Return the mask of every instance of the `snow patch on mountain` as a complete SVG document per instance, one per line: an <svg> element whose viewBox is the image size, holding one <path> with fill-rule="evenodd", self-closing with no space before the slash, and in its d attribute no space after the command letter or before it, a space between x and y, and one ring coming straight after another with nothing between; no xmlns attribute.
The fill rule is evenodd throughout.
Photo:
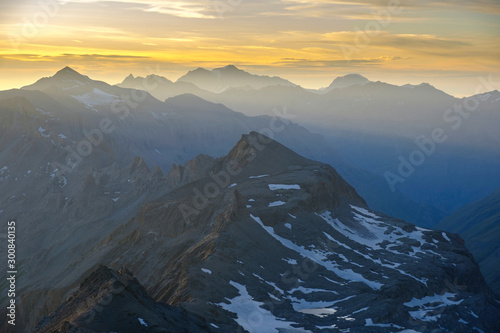
<svg viewBox="0 0 500 333"><path fill-rule="evenodd" d="M353 241L364 245L372 250L379 250L384 249L399 254L403 253L389 248L403 244L403 239L407 238L415 240L421 245L426 242L423 238L423 232L419 230L409 232L397 227L397 233L391 230L396 227L374 219L357 213L353 211L354 218L358 223L348 225L332 217L330 211L326 211L318 215L333 228L337 231ZM421 251L420 246L412 246L414 254ZM380 244L384 244L391 243L383 248ZM367 213L372 214L366 211L363 214L367 215ZM359 208L355 210L360 211Z"/></svg>
<svg viewBox="0 0 500 333"><path fill-rule="evenodd" d="M280 184L270 184L268 185L270 190L278 190L282 189L287 190L296 189L294 190L299 190L301 189L299 185L297 184L292 185Z"/></svg>
<svg viewBox="0 0 500 333"><path fill-rule="evenodd" d="M82 103L90 107L109 104L115 101L118 97L114 95L109 94L97 88L94 88L92 92L88 93L82 95L74 96L73 97Z"/></svg>
<svg viewBox="0 0 500 333"><path fill-rule="evenodd" d="M414 319L424 321L436 321L440 318L442 311L437 309L448 306L455 305L459 305L464 299L456 301L451 299L455 299L457 295L452 293L447 292L442 295L427 296L421 299L414 298L410 301L403 304L411 309L417 308L417 310L409 311L409 313Z"/></svg>
<svg viewBox="0 0 500 333"><path fill-rule="evenodd" d="M310 250L296 244L291 241L280 236L275 233L273 228L264 225L260 218L250 215L254 221L255 221L274 238L280 242L284 246L296 252L304 258L307 258L317 263L346 281L353 282L361 282L374 289L379 290L384 284L364 278L361 274L357 273L350 269L341 269L337 263L328 259L329 253L319 250Z"/></svg>
<svg viewBox="0 0 500 333"><path fill-rule="evenodd" d="M216 304L228 311L237 315L236 322L246 330L251 333L264 332L274 332L278 333L284 330L288 332L311 332L306 330L297 328L291 325L295 324L276 317L269 311L260 307L265 304L254 300L252 296L248 292L245 286L233 281L228 282L239 291L239 295L231 299L226 298L229 304L224 302ZM260 320L254 320L258 318Z"/></svg>

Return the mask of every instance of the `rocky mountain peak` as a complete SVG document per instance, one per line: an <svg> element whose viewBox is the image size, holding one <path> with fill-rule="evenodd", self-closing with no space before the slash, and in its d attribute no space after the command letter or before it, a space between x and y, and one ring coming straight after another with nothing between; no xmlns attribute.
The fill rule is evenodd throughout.
<svg viewBox="0 0 500 333"><path fill-rule="evenodd" d="M246 87L251 87L254 89L258 89L269 86L281 85L288 86L296 86L292 82L278 77L255 75L240 69L233 65L229 65L224 67L208 70L201 68L191 71L178 79L178 82L190 82L202 89L214 92L220 92L229 88Z"/></svg>
<svg viewBox="0 0 500 333"><path fill-rule="evenodd" d="M37 81L33 84L24 87L21 89L38 90L45 90L53 86L66 90L67 89L73 89L85 86L93 83L94 81L87 76L81 74L69 67L65 67L57 72L56 74L51 77L45 77Z"/></svg>
<svg viewBox="0 0 500 333"><path fill-rule="evenodd" d="M126 85L135 83L136 78L134 76L131 72L120 84L121 85L128 86Z"/></svg>
<svg viewBox="0 0 500 333"><path fill-rule="evenodd" d="M216 72L220 72L226 74L244 74L249 75L249 73L245 71L240 69L233 65L227 65L227 66L220 68L215 69L212 71Z"/></svg>
<svg viewBox="0 0 500 333"><path fill-rule="evenodd" d="M146 79L153 80L155 80L150 82L166 83L171 83L173 82L164 77L156 74L151 74L147 76L146 75Z"/></svg>
<svg viewBox="0 0 500 333"><path fill-rule="evenodd" d="M213 157L203 154L201 154L193 159L188 161L184 166L180 165L174 164L169 172L166 176L167 182L172 188L176 188L189 183L206 176L209 170L213 167L215 163L215 159Z"/></svg>
<svg viewBox="0 0 500 333"><path fill-rule="evenodd" d="M162 76L154 74L150 74L145 77L137 76L135 78L133 74L129 74L122 82L116 86L127 88L142 89L151 89L155 90L159 87L156 85L168 85L170 86L173 82Z"/></svg>
<svg viewBox="0 0 500 333"><path fill-rule="evenodd" d="M344 76L338 77L333 81L327 89L329 90L334 89L340 89L349 87L355 85L362 85L367 83L370 82L368 79L363 76L359 74L349 74Z"/></svg>
<svg viewBox="0 0 500 333"><path fill-rule="evenodd" d="M79 73L73 69L67 66L57 72L52 78L60 80L85 80L83 81L89 80L89 78Z"/></svg>
<svg viewBox="0 0 500 333"><path fill-rule="evenodd" d="M244 168L244 174L274 173L281 171L285 171L291 168L298 168L317 164L317 162L308 159L301 156L274 140L258 132L253 131L248 134L243 135L242 137L230 152L223 158L222 163L227 167L237 169Z"/></svg>
<svg viewBox="0 0 500 333"><path fill-rule="evenodd" d="M129 167L129 171L130 175L139 173L140 174L148 174L150 171L143 158L139 156L136 156Z"/></svg>

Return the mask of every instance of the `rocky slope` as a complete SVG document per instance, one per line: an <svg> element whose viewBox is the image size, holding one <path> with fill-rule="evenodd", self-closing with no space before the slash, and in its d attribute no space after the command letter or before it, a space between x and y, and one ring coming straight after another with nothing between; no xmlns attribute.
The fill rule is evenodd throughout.
<svg viewBox="0 0 500 333"><path fill-rule="evenodd" d="M87 278L83 282L78 290L70 296L58 310L49 317L44 318L34 331L38 333L67 332L86 332L91 333L116 331L121 332L163 332L167 333L188 332L209 332L210 330L206 323L200 318L190 314L183 309L165 305L157 302L150 298L146 291L128 270L113 271L102 265Z"/></svg>
<svg viewBox="0 0 500 333"><path fill-rule="evenodd" d="M459 234L465 241L467 246L478 262L485 278L488 283L497 294L500 294L500 268L498 264L500 259L500 188L483 199L461 208L441 221L437 227L443 230Z"/></svg>
<svg viewBox="0 0 500 333"><path fill-rule="evenodd" d="M82 259L74 267L90 269L99 263L114 268L125 267L134 272L154 300L183 308L205 319L214 331L231 332L242 330L250 332L400 332L406 329L419 332L447 331L451 332L496 331L500 330L500 306L485 283L477 265L459 237L453 234L419 228L405 222L371 211L352 187L330 166L301 157L275 141L254 132L244 136L226 156L217 160L207 175L142 206L132 218L81 254ZM53 271L52 279L58 280L66 274L66 267ZM67 278L67 286L60 285L63 290L70 290L73 285Z"/></svg>

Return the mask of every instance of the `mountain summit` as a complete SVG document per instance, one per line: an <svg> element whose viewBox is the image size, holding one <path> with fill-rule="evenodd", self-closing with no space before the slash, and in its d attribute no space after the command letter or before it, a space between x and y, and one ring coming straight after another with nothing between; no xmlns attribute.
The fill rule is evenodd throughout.
<svg viewBox="0 0 500 333"><path fill-rule="evenodd" d="M331 83L329 87L326 88L327 91L334 89L341 89L356 85L362 85L367 83L370 82L368 79L363 76L359 74L349 74L344 76L338 77Z"/></svg>
<svg viewBox="0 0 500 333"><path fill-rule="evenodd" d="M66 66L51 77L45 77L37 81L33 84L24 87L21 89L36 90L40 90L42 91L52 86L62 88L71 88L86 85L95 82L89 78L90 77L81 74L76 71L70 67Z"/></svg>
<svg viewBox="0 0 500 333"><path fill-rule="evenodd" d="M286 170L290 167L304 167L317 164L317 162L307 159L299 155L288 148L273 140L259 133L253 131L249 134L245 134L223 160L226 165L232 163L241 167L245 167L245 172L251 174L262 172L277 172Z"/></svg>
<svg viewBox="0 0 500 333"><path fill-rule="evenodd" d="M188 73L177 80L177 82L190 82L202 89L217 93L221 92L229 88L250 87L254 89L259 89L268 86L282 85L287 86L297 86L289 81L278 77L274 77L254 75L240 69L233 65L229 65L224 67L210 70L199 68Z"/></svg>
<svg viewBox="0 0 500 333"><path fill-rule="evenodd" d="M71 80L84 79L84 78L88 79L88 77L81 74L76 71L68 66L67 66L57 72L53 77L54 79L65 80Z"/></svg>

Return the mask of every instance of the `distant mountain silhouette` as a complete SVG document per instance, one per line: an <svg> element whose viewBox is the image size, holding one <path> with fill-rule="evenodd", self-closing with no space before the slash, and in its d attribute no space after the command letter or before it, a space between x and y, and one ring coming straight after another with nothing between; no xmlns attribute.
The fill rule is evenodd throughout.
<svg viewBox="0 0 500 333"><path fill-rule="evenodd" d="M225 90L231 88L243 87L248 86L252 88L257 89L268 86L278 85L293 86L296 85L288 81L278 77L274 77L254 75L240 69L239 69L233 65L229 65L224 67L208 70L201 68L191 71L177 80L177 82L187 82L192 83L202 89L217 93Z"/></svg>
<svg viewBox="0 0 500 333"><path fill-rule="evenodd" d="M362 85L367 83L371 81L359 74L349 74L344 76L338 77L328 86L330 87L325 88L325 91L329 91L333 89L341 89L356 85Z"/></svg>

